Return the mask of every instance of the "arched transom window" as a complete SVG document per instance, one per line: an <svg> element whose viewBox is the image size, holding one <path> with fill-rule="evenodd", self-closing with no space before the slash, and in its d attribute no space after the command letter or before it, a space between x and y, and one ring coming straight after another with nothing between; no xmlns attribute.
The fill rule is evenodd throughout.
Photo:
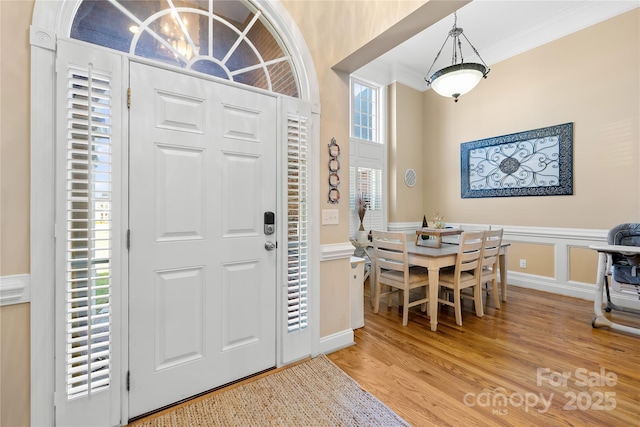
<svg viewBox="0 0 640 427"><path fill-rule="evenodd" d="M191 70L294 97L299 97L299 87L292 61L282 41L268 21L256 6L247 1L237 0L228 1L208 0L84 0L77 10L70 33L72 38Z"/></svg>

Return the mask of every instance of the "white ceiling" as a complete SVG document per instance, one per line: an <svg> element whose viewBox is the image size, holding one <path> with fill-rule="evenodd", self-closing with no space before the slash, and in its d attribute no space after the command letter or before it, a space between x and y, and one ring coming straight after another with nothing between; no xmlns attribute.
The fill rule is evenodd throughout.
<svg viewBox="0 0 640 427"><path fill-rule="evenodd" d="M506 59L618 15L640 6L640 0L564 0L560 1L538 0L475 0L459 9L457 13L457 25L464 30L464 34L478 51L481 57L489 67ZM452 14L384 54L355 72L356 76L384 84L396 81L421 91L428 89L424 78L454 23L454 18ZM431 73L451 64L452 43L449 39ZM465 62L479 62L478 58L465 40L461 38Z"/></svg>

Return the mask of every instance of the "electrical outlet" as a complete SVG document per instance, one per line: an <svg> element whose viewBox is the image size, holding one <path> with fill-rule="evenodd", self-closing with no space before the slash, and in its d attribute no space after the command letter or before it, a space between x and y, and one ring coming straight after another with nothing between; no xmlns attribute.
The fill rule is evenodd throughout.
<svg viewBox="0 0 640 427"><path fill-rule="evenodd" d="M519 264L520 268L526 269L527 265L527 263L525 259L520 259Z"/></svg>
<svg viewBox="0 0 640 427"><path fill-rule="evenodd" d="M334 225L339 224L339 211L336 209L326 209L322 211L322 225Z"/></svg>

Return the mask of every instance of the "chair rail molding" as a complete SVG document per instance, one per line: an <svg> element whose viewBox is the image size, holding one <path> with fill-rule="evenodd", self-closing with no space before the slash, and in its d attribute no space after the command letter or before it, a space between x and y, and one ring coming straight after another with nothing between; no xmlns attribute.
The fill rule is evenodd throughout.
<svg viewBox="0 0 640 427"><path fill-rule="evenodd" d="M342 243L327 244L321 245L321 255L320 262L342 259L349 259L354 253L354 246L349 242L340 242Z"/></svg>
<svg viewBox="0 0 640 427"><path fill-rule="evenodd" d="M396 232L403 231L412 231L422 228L422 222L398 222L394 223L388 223L388 231Z"/></svg>
<svg viewBox="0 0 640 427"><path fill-rule="evenodd" d="M20 275L0 276L0 306L30 302L30 292L31 288L30 281L30 275L26 274Z"/></svg>

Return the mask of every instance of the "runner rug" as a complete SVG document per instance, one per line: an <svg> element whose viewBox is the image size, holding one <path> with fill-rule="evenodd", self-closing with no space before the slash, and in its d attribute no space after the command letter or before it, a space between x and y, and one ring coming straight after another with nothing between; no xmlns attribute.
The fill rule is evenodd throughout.
<svg viewBox="0 0 640 427"><path fill-rule="evenodd" d="M325 356L321 355L315 358L255 380L224 391L197 399L175 409L131 423L131 427L220 426L289 426L296 427L311 426L315 427L326 426L409 426L406 422L375 397L361 388L358 383L339 368Z"/></svg>

